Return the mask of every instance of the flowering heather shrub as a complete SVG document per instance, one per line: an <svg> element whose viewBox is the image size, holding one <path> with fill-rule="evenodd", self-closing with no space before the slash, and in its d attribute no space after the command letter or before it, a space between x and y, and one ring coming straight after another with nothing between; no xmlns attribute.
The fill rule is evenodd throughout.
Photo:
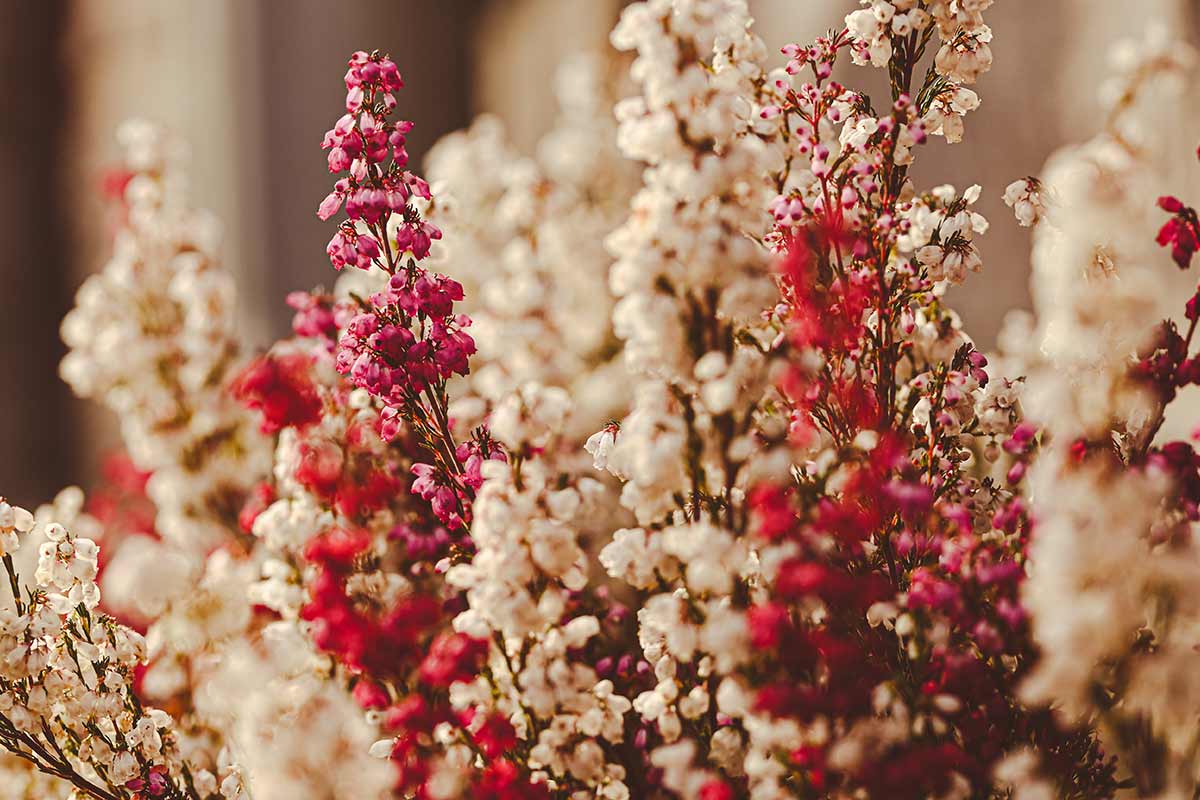
<svg viewBox="0 0 1200 800"><path fill-rule="evenodd" d="M931 137L960 142L992 58L986 0L864 0L843 27L808 45L787 45L775 68L740 0L648 0L627 6L611 42L633 59L614 121L603 63L579 59L558 82L563 114L531 159L519 156L490 118L440 142L427 161L430 183L409 169L397 63L377 51L350 57L345 108L322 142L335 183L316 213L330 224L335 289L291 293L295 335L247 358L232 320L232 289L207 218L189 208L174 147L162 132L139 122L121 130L126 162L110 181L119 201L114 259L84 285L64 327L66 380L119 413L130 456L88 505L76 489L32 513L0 501L0 736L4 797L186 798L646 799L1195 797L1200 783L1200 550L1200 455L1172 434L1181 389L1200 382L1200 293L1173 299L1172 318L1157 324L1161 281L1192 263L1200 236L1195 197L1154 197L1177 155L1159 153L1146 109L1178 108L1195 57L1160 37L1124 53L1105 130L1002 191L1020 226L1033 227L1036 324L1015 317L996 354L979 351L945 298L981 268L981 187L918 186L909 171ZM886 69L887 93L873 98L840 82L841 62Z"/></svg>

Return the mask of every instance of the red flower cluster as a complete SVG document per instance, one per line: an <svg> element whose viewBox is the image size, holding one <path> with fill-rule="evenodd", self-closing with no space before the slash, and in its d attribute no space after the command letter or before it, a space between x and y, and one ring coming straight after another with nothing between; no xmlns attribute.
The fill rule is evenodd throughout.
<svg viewBox="0 0 1200 800"><path fill-rule="evenodd" d="M1172 258L1180 269L1186 269L1190 267L1194 255L1200 244L1200 223L1196 211L1173 196L1163 196L1157 201L1160 208L1173 215L1161 228L1157 236L1157 243L1161 246L1171 248Z"/></svg>
<svg viewBox="0 0 1200 800"><path fill-rule="evenodd" d="M280 355L270 354L262 356L249 363L231 384L231 390L236 398L245 405L262 413L261 429L263 433L272 434L287 426L302 429L319 421L322 413L322 402L310 374L313 359L305 353L290 353Z"/></svg>
<svg viewBox="0 0 1200 800"><path fill-rule="evenodd" d="M767 598L748 609L757 710L806 725L821 720L845 731L885 726L891 715L906 734L871 745L878 749L849 760L816 743L789 754L789 785L801 794L921 798L945 794L961 779L984 786L997 760L1023 746L1039 746L1061 757L1059 778L1102 794L1115 786L1112 765L1103 760L1090 733L1061 732L1048 713L1008 702L1036 657L1018 595L1030 525L1020 500L990 478L980 480L964 470L963 430L979 424L975 403L989 382L984 358L943 314L928 264L898 255L914 201L902 198L904 168L892 158L902 133L919 145L925 134L902 85L892 110L852 158L834 162L826 149L804 137L828 120L845 89L825 81L842 42L835 37L810 50L791 48L789 71L811 66L817 82L789 95L785 106L763 112L792 115L823 193L815 204L801 193L779 196L773 207L782 304L773 311L790 364L779 386L791 413L791 443L804 448L817 444L837 455L832 464L807 463L788 486L760 485L749 493L753 524L762 547L783 553ZM1032 426L1019 426L992 444L1012 458L1009 487L1019 482L1038 442ZM915 352L916 313L946 345L938 356ZM957 226L970 225L969 198L928 201ZM912 716L938 721L917 737L907 733Z"/></svg>
<svg viewBox="0 0 1200 800"><path fill-rule="evenodd" d="M318 647L331 653L349 668L375 678L394 678L404 674L405 667L420 661L428 642L429 631L441 620L440 603L434 598L418 595L406 597L393 608L380 612L359 607L347 593L345 578L353 570L356 560L367 555L371 540L365 533L338 528L325 533L313 540L305 550L305 559L319 570L317 578L309 584L311 597L302 610L302 618L311 623L313 640Z"/></svg>

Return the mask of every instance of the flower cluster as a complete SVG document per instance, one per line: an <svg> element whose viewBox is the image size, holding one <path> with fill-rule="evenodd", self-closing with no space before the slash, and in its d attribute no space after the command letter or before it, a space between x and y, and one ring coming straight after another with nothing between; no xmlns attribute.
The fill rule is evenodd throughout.
<svg viewBox="0 0 1200 800"><path fill-rule="evenodd" d="M80 396L98 399L119 416L127 449L138 467L152 474L147 490L158 509L157 531L173 542L200 552L226 539L231 509L236 509L255 476L269 467L269 451L248 427L248 417L224 389L237 360L240 343L235 327L235 289L232 276L221 268L217 255L220 230L212 216L189 207L179 148L160 129L143 121L128 122L117 132L125 157L118 170L118 215L112 259L78 289L75 306L62 323L62 334L69 350L61 365L62 376Z"/></svg>
<svg viewBox="0 0 1200 800"><path fill-rule="evenodd" d="M78 537L58 522L46 523L35 533L35 519L29 512L0 500L0 533L4 538L4 564L11 592L0 612L0 649L4 654L0 676L0 745L43 772L68 782L78 793L97 798L190 798L194 800L237 796L238 781L220 783L214 773L188 765L180 756L173 718L165 711L143 705L136 692L139 668L148 657L145 638L99 611L100 593L97 582L99 548L93 540ZM14 565L13 554L35 536L42 537L33 585L25 585Z"/></svg>
<svg viewBox="0 0 1200 800"><path fill-rule="evenodd" d="M406 422L434 458L413 468L419 478L413 490L432 501L441 522L460 528L474 487L464 477L464 462L470 458L452 445L446 385L451 376L468 374L468 357L475 352L475 341L463 330L472 324L468 316L454 313L454 303L463 299L463 286L451 278L428 272L418 264L429 256L432 241L441 237L440 230L424 220L411 200L431 197L427 182L406 170L405 137L412 123L389 120L397 104L393 92L403 85L395 64L384 55L356 52L345 77L347 112L327 134L323 146L330 150L330 172L350 171L350 177L340 179L317 213L324 220L334 215L345 198L347 217L329 246L330 259L337 270L347 263L385 275L387 283L357 305L356 313L340 329L335 368L382 405L380 432L385 439L396 437Z"/></svg>
<svg viewBox="0 0 1200 800"><path fill-rule="evenodd" d="M239 366L241 343L236 327L234 281L217 260L218 232L214 218L189 206L179 146L158 127L134 121L117 132L125 156L112 181L116 202L114 255L103 269L83 284L61 330L70 350L60 366L63 376L80 395L98 399L119 415L125 445L133 460L116 479L129 483L120 494L98 493L85 514L81 493L64 491L44 516L76 530L95 528L106 549L99 580L105 588L104 611L138 627L146 636L148 662L138 675L139 698L178 711L178 745L190 763L216 772L228 765L226 737L198 707L214 662L226 642L245 633L253 613L246 594L251 562L247 539L237 526L238 513L257 481L270 470L270 445L227 387ZM119 505L123 493L153 510L130 518ZM231 797L242 790L236 775L224 786Z"/></svg>
<svg viewBox="0 0 1200 800"><path fill-rule="evenodd" d="M439 267L463 283L467 294L462 306L471 314L478 351L469 380L452 402L452 415L463 421L482 419L490 406L526 382L565 387L573 395L572 434L583 434L622 411L620 400L604 388L607 382L623 378L619 355L615 356L607 275L612 259L604 247L604 238L624 219L636 180L635 164L622 158L616 146L610 96L601 59L579 56L562 65L555 86L561 109L560 119L539 143L534 158L523 157L507 142L498 119L483 116L466 131L446 136L425 158L436 195L426 214L448 234L432 254Z"/></svg>
<svg viewBox="0 0 1200 800"><path fill-rule="evenodd" d="M0 764L16 791L113 799L707 800L821 798L1191 797L1197 792L1196 655L1200 454L1171 425L1199 371L1200 291L1160 312L1161 245L1185 274L1200 241L1200 217L1184 200L1156 191L1153 135L1134 121L1194 67L1192 54L1157 38L1126 54L1106 131L1002 192L1019 225L1033 229L1036 329L1012 323L997 354L979 349L946 298L983 267L981 187L919 186L912 168L933 135L960 142L992 58L987 0L863 0L838 30L773 57L754 31L745 0L641 0L626 7L610 41L631 54L629 96L607 117L611 86L601 60L574 60L559 75L560 118L532 156L520 155L488 117L436 145L427 164L433 187L409 169L397 64L381 52L354 52L347 65L345 111L322 142L335 183L317 215L339 223L326 251L338 276L334 289L289 294L295 334L240 362L229 287L197 215L185 206L162 133L133 126L115 259L85 286L64 328L71 385L120 411L132 460L90 506L72 489L33 515L0 501L0 559L9 578L0 612L0 744L27 768ZM844 61L887 70L880 97L842 83Z"/></svg>
<svg viewBox="0 0 1200 800"><path fill-rule="evenodd" d="M1143 146L1158 133L1141 112L1182 89L1181 77L1193 73L1196 58L1189 49L1156 35L1122 50L1122 74L1110 123L1091 142L1054 156L1044 181L1056 194L1034 238L1035 296L1042 321L1026 359L1037 394L1030 398L1046 447L1030 475L1037 527L1029 553L1032 567L1023 595L1043 656L1020 693L1029 702L1053 702L1063 720L1092 720L1139 796L1179 796L1195 789L1194 731L1183 720L1195 708L1190 630L1197 614L1189 583L1198 563L1190 529L1196 518L1197 463L1190 435L1195 421L1182 418L1180 390L1193 382L1196 290L1173 291L1173 309L1153 287L1171 282L1160 245L1180 269L1191 265L1189 228L1196 212L1173 196L1155 197L1167 176L1181 167L1177 154ZM1039 791L1041 754L1024 753L1012 783ZM1089 312L1098 301L1111 311L1102 319Z"/></svg>

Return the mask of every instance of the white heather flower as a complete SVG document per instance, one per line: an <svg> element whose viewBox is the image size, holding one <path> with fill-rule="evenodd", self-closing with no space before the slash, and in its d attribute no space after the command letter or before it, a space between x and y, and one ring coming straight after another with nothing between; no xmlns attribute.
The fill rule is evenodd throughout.
<svg viewBox="0 0 1200 800"><path fill-rule="evenodd" d="M1018 421L1017 404L1023 391L1025 383L1024 379L1012 380L998 376L992 378L976 402L976 415L981 433L993 436L1011 433Z"/></svg>
<svg viewBox="0 0 1200 800"><path fill-rule="evenodd" d="M696 595L725 595L731 592L735 581L742 569L747 555L744 543L738 541L728 532L710 524L702 522L668 528L660 533L663 551L677 559L684 567L688 588Z"/></svg>
<svg viewBox="0 0 1200 800"><path fill-rule="evenodd" d="M678 702L678 709L681 716L687 719L696 719L708 711L710 699L706 689L702 684L694 687L686 696L680 698Z"/></svg>
<svg viewBox="0 0 1200 800"><path fill-rule="evenodd" d="M875 9L892 8L884 2L873 9L861 9L853 12L846 16L845 23L852 36L863 45L861 49L856 48L852 53L855 64L864 65L869 64L876 67L886 66L892 54L892 47L888 32L887 19L880 19L884 16L891 17L886 12L878 13Z"/></svg>
<svg viewBox="0 0 1200 800"><path fill-rule="evenodd" d="M964 282L968 273L982 271L982 261L977 251L972 247L952 249L946 252L941 264L940 277L935 277L932 271L931 276L934 280L945 279L950 283L956 285Z"/></svg>
<svg viewBox="0 0 1200 800"><path fill-rule="evenodd" d="M250 621L252 612L247 600L251 583L257 576L256 564L247 559L235 559L227 551L217 550L205 561L201 575L189 592L175 600L158 618L151 627L148 636L153 652L165 648L177 653L196 653L213 644L227 640L241 633Z"/></svg>
<svg viewBox="0 0 1200 800"><path fill-rule="evenodd" d="M102 580L106 608L151 620L163 613L171 601L187 593L200 571L200 565L168 543L145 536L134 536L124 540L114 555L108 557Z"/></svg>
<svg viewBox="0 0 1200 800"><path fill-rule="evenodd" d="M664 653L681 662L691 661L699 644L699 629L689 616L686 604L680 593L654 595L648 599L638 613L639 629L639 638L642 642L644 651L652 661L651 654L661 645Z"/></svg>
<svg viewBox="0 0 1200 800"><path fill-rule="evenodd" d="M130 780L138 774L139 770L139 766L135 757L132 752L126 751L119 752L110 765L113 780L118 783L124 783Z"/></svg>
<svg viewBox="0 0 1200 800"><path fill-rule="evenodd" d="M941 246L935 245L927 245L917 250L916 256L919 263L928 270L932 279L937 280L937 276L943 275L942 264L945 258L945 251Z"/></svg>
<svg viewBox="0 0 1200 800"><path fill-rule="evenodd" d="M952 38L944 41L935 58L935 65L938 73L956 83L968 85L976 82L980 76L992 67L993 57L989 44L992 39L992 30L986 25L980 25L974 30L960 33Z"/></svg>
<svg viewBox="0 0 1200 800"><path fill-rule="evenodd" d="M586 451L593 456L593 467L598 470L605 470L608 466L609 457L614 446L619 432L619 427L614 423L610 423L601 430L594 433L586 440L584 447Z"/></svg>
<svg viewBox="0 0 1200 800"><path fill-rule="evenodd" d="M600 551L599 560L610 576L617 578L638 589L650 589L657 585L660 575L667 577L677 573L677 567L667 564L667 556L659 544L659 534L640 529L620 529L613 533L612 540Z"/></svg>
<svg viewBox="0 0 1200 800"><path fill-rule="evenodd" d="M558 387L546 387L533 381L523 385L516 391L503 398L493 410L489 423L490 431L495 438L513 451L531 447L544 448L551 438L562 433L563 425L571 406L570 398L566 391Z"/></svg>
<svg viewBox="0 0 1200 800"><path fill-rule="evenodd" d="M396 743L395 738L388 738L379 740L373 743L368 752L374 758L385 759L390 757Z"/></svg>
<svg viewBox="0 0 1200 800"><path fill-rule="evenodd" d="M273 800L312 796L378 798L388 795L395 775L389 762L372 756L372 747L380 737L342 686L319 677L313 666L315 654L305 636L290 623L272 623L264 633L262 648L241 640L227 650L207 692L201 698L206 712L219 714L238 749L238 766L222 784L222 791L238 797L243 783L251 796Z"/></svg>
<svg viewBox="0 0 1200 800"><path fill-rule="evenodd" d="M599 621L593 616L583 616L571 620L563 629L564 641L569 648L582 648L590 638L598 634L600 630Z"/></svg>
<svg viewBox="0 0 1200 800"><path fill-rule="evenodd" d="M1023 749L1008 755L997 764L993 771L997 782L1011 790L1013 800L1056 800L1059 796L1058 788L1053 782L1039 774L1040 759L1036 752L1031 749Z"/></svg>
<svg viewBox="0 0 1200 800"><path fill-rule="evenodd" d="M273 551L284 553L299 551L310 539L334 523L330 512L320 507L311 496L305 494L294 498L282 498L274 502L255 518L252 529L255 536L261 538Z"/></svg>
<svg viewBox="0 0 1200 800"><path fill-rule="evenodd" d="M851 149L857 149L866 145L868 140L879 130L879 120L870 116L862 116L848 120L842 129L839 140L842 145Z"/></svg>
<svg viewBox="0 0 1200 800"><path fill-rule="evenodd" d="M1013 182L1006 188L1003 198L1006 205L1012 208L1019 223L1022 227L1030 227L1037 224L1045 212L1045 205L1040 181L1035 178L1025 178Z"/></svg>
<svg viewBox="0 0 1200 800"><path fill-rule="evenodd" d="M749 659L751 655L749 629L744 612L734 608L726 601L709 601L704 604L705 620L699 631L699 647L705 652L712 654L714 669L721 674L726 674Z"/></svg>
<svg viewBox="0 0 1200 800"><path fill-rule="evenodd" d="M39 558L35 579L40 587L51 590L50 599L56 603L66 603L66 609L83 602L89 609L99 605L99 589L94 580L98 573L98 549L94 542L88 539L77 539L62 525L54 523L46 526L44 533L47 539L39 548Z"/></svg>
<svg viewBox="0 0 1200 800"><path fill-rule="evenodd" d="M15 553L20 547L20 534L27 533L33 529L34 523L34 517L30 512L22 508L10 505L7 501L0 500L0 557Z"/></svg>
<svg viewBox="0 0 1200 800"><path fill-rule="evenodd" d="M577 779L587 782L595 781L602 773L605 757L604 752L598 743L588 739L583 739L577 744L567 762L568 771Z"/></svg>
<svg viewBox="0 0 1200 800"><path fill-rule="evenodd" d="M926 128L931 135L941 135L951 144L961 142L964 134L964 118L966 114L977 109L981 101L975 92L965 87L952 85L939 93L934 100L924 118Z"/></svg>
<svg viewBox="0 0 1200 800"><path fill-rule="evenodd" d="M1176 295L1169 306L1161 305L1167 283L1153 236L1163 217L1153 206L1159 187L1179 163L1154 158L1163 136L1172 137L1185 92L1180 79L1195 63L1190 49L1160 41L1132 51L1112 98L1121 97L1101 135L1053 156L1044 170L1046 191L1053 191L1054 201L1034 234L1034 303L1040 326L1026 391L1030 416L1045 428L1048 443L1028 477L1039 531L1030 544L1030 575L1021 589L1034 637L1046 655L1022 687L1023 698L1039 702L1049 697L1069 720L1096 715L1094 686L1108 679L1111 664L1121 663L1124 678L1115 700L1122 713L1152 722L1169 793L1188 793L1194 786L1194 714L1200 698L1194 637L1200 613L1191 587L1198 580L1196 542L1189 525L1164 514L1179 492L1174 478L1156 467L1128 468L1094 459L1079 464L1067 448L1074 439L1111 440L1120 448L1140 447L1146 422L1160 402L1129 376L1130 353L1148 338L1150 321L1178 312ZM1017 787L1014 797L1046 798L1053 790L1038 780L1034 755L1019 754L1000 766L998 778ZM1148 633L1153 639L1152 652L1134 644Z"/></svg>
<svg viewBox="0 0 1200 800"><path fill-rule="evenodd" d="M676 507L675 494L688 484L685 468L686 431L667 386L657 381L648 381L638 386L633 410L622 423L620 434L610 452L608 463L609 472L627 477L622 493L622 504L633 510L642 524L648 524Z"/></svg>

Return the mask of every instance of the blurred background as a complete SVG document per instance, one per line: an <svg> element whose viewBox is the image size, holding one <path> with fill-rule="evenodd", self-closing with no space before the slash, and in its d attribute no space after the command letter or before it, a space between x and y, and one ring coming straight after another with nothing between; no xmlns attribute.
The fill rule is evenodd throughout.
<svg viewBox="0 0 1200 800"><path fill-rule="evenodd" d="M109 243L100 182L116 151L112 133L121 121L136 115L166 124L190 144L193 202L216 211L225 226L225 258L241 285L241 314L250 346L264 346L289 330L284 293L331 280L324 247L331 233L313 213L330 184L319 142L342 108L345 59L354 49L384 49L398 62L407 84L399 98L404 116L417 122L409 146L416 165L432 143L485 110L501 117L517 147L528 152L556 112L549 83L557 62L576 51L602 51L624 0L4 0L0 4L0 171L0 236L5 252L0 267L0 490L31 507L69 483L90 484L102 453L116 445L111 423L91 404L76 400L56 375L62 350L57 327L83 277L105 264ZM1008 309L1028 306L1029 231L1017 227L999 198L1009 181L1038 172L1052 150L1095 134L1101 123L1097 90L1113 45L1157 18L1187 39L1197 39L1197 0L1000 0L987 14L995 33L995 66L977 87L984 104L968 120L965 142L924 154L916 178L922 183L983 184L980 209L994 224L981 246L986 268L952 298L979 344L990 347ZM774 50L788 41L805 42L839 24L854 0L750 0L760 33Z"/></svg>

